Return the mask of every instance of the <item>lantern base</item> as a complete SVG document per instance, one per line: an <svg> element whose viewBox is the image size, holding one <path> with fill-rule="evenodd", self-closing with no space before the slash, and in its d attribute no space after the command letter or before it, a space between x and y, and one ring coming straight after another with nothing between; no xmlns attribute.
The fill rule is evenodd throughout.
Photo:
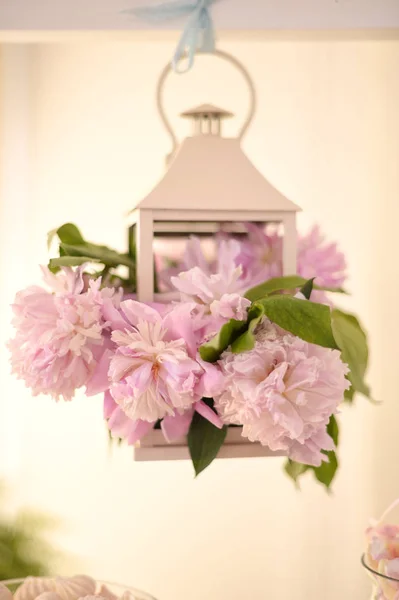
<svg viewBox="0 0 399 600"><path fill-rule="evenodd" d="M166 442L161 430L152 430L134 449L134 461L162 461L189 460L190 456L186 438L185 437L171 443ZM238 427L229 429L224 443L217 457L223 459L232 458L273 457L281 457L286 455L280 452L274 452L258 443L253 443L249 441L241 435L242 429Z"/></svg>

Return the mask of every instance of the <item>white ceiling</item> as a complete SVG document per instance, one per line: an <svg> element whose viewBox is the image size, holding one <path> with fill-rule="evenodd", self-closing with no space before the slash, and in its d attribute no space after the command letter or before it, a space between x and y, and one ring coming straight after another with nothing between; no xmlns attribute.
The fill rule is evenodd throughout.
<svg viewBox="0 0 399 600"><path fill-rule="evenodd" d="M351 29L386 29L399 28L399 0L218 0L212 9L215 19L216 27L222 30L312 29L346 30ZM137 30L150 29L155 27L122 13L123 10L132 7L153 4L152 0L0 0L0 31L19 30ZM156 28L169 29L176 29L184 25L184 19L181 23L174 21L164 25L157 25Z"/></svg>

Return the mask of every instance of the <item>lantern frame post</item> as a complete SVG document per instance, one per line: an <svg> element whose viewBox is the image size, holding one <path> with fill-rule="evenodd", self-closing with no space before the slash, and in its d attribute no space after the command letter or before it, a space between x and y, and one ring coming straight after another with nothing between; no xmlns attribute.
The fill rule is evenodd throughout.
<svg viewBox="0 0 399 600"><path fill-rule="evenodd" d="M136 269L137 299L141 302L152 302L154 298L154 254L153 250L154 228L154 224L153 211L146 209L137 209L134 214L134 218L136 229L135 239L136 247Z"/></svg>
<svg viewBox="0 0 399 600"><path fill-rule="evenodd" d="M283 275L285 276L296 275L297 271L297 237L296 212L286 213L283 218L282 221L284 227L283 244Z"/></svg>

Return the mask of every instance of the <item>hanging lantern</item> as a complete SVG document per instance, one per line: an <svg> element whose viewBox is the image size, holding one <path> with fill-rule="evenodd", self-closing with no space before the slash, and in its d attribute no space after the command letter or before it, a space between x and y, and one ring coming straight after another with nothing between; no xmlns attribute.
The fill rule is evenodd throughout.
<svg viewBox="0 0 399 600"><path fill-rule="evenodd" d="M245 223L275 224L283 228L283 275L292 275L296 273L297 250L296 214L300 209L265 179L242 150L241 142L255 114L256 96L253 83L244 67L234 58L221 51L215 51L216 55L234 64L240 71L248 83L251 94L251 108L247 119L237 138L227 138L222 135L223 120L234 116L225 110L206 104L183 113L182 117L192 120L192 134L179 145L164 112L162 101L163 86L172 67L167 66L161 76L158 86L158 105L161 117L173 140L173 150L167 161L168 167L165 175L158 185L138 204L129 216L129 231L130 243L136 246L136 273L132 275L137 285L137 297L140 302L170 301L175 294L160 294L155 292L154 242L157 237L201 235L213 235L223 227L235 232L245 232ZM189 458L186 439L167 445L161 430L153 430L140 444L135 453L136 460L152 460ZM269 449L250 442L241 436L241 431L231 427L219 457L240 457L274 455Z"/></svg>
<svg viewBox="0 0 399 600"><path fill-rule="evenodd" d="M283 275L293 275L296 271L297 250L296 237L296 212L301 210L267 181L251 162L242 150L241 142L254 116L256 101L254 85L245 69L236 59L219 50L215 54L233 63L241 71L249 85L251 93L251 112L237 138L222 137L222 122L233 114L209 105L202 105L181 115L192 120L192 134L179 145L163 110L162 101L163 86L171 67L167 66L160 78L158 89L158 105L161 117L173 141L173 151L168 159L169 167L162 180L135 208L130 215L130 238L135 240L137 255L137 270L135 276L139 301L145 302L154 301L154 237L166 235L214 234L222 224L233 223L237 232L240 224L251 222L280 224L283 228Z"/></svg>

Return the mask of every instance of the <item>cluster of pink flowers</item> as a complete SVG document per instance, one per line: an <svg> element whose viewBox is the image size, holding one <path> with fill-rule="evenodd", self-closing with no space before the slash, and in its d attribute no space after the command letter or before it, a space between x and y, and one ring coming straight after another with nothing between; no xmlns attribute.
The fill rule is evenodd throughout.
<svg viewBox="0 0 399 600"><path fill-rule="evenodd" d="M13 306L16 334L9 344L14 372L35 394L48 394L57 399L72 400L77 389L84 388L87 396L104 393L104 414L112 434L134 444L159 423L167 440L172 441L187 434L196 411L218 428L231 424L242 426L243 436L309 465L320 465L326 458L322 451L332 450L334 445L326 430L331 415L335 414L348 386L346 365L342 362L339 352L307 343L263 320L256 331L256 343L253 350L237 354L227 350L215 364L204 362L199 353L200 346L218 332L221 326L231 319L245 321L251 303L243 295L252 283L280 273L278 239L269 240L266 234L251 226L249 240L220 239L217 262L211 263L205 260L198 239L191 240L186 257L186 270L171 274L171 284L180 296L179 300L165 304L142 304L112 288L101 286L101 279L84 275L84 267L64 268L56 275L43 268L48 289L33 287L19 293ZM321 248L323 280L338 286L343 278L344 261L332 246ZM308 272L317 267L314 253L303 241L301 253L311 256ZM262 249L254 249L255 236ZM214 399L213 409L204 399ZM272 262L265 266L265 254Z"/></svg>
<svg viewBox="0 0 399 600"><path fill-rule="evenodd" d="M398 600L399 596L399 526L391 524L383 524L382 520L374 524L366 530L366 540L365 565L371 570L376 589L375 598L379 600ZM386 514L399 503L395 502L388 510Z"/></svg>
<svg viewBox="0 0 399 600"><path fill-rule="evenodd" d="M247 234L244 238L234 241L234 245L230 245L231 251L230 259L236 267L240 267L240 274L234 278L234 291L245 291L274 277L283 276L282 257L283 242L280 233L270 227L250 223L246 224ZM297 274L306 279L316 278L315 283L322 287L336 289L342 287L346 280L346 261L343 253L338 250L337 244L327 242L319 227L315 225L309 233L298 238L298 251ZM177 266L170 268L159 268L159 278L164 290L169 290L173 288L172 277L180 272L189 270L197 266L208 275L220 273L220 257L216 260L208 259L204 254L199 239L193 236L188 243L184 254ZM215 239L217 248L215 253L218 258L227 238L231 242L231 236L219 234ZM325 292L314 290L312 298L315 302L331 304ZM162 265L161 256L158 263Z"/></svg>

